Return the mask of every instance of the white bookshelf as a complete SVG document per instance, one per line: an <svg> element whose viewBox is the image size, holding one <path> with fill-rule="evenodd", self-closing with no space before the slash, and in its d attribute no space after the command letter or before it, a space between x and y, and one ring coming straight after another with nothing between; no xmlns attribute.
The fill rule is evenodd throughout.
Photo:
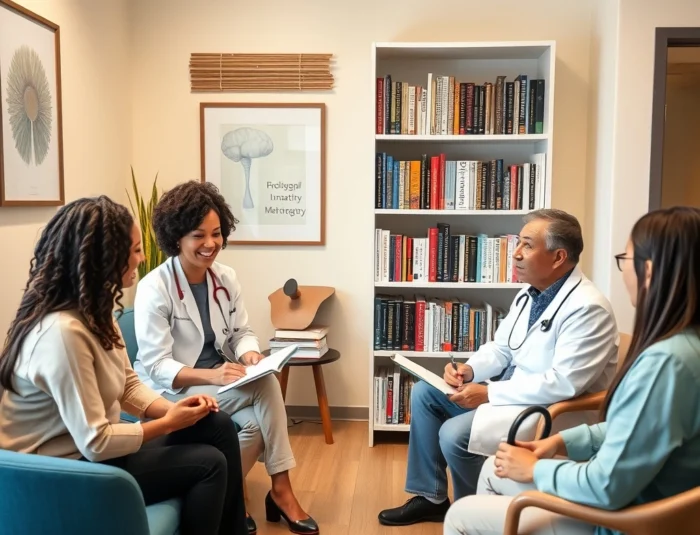
<svg viewBox="0 0 700 535"><path fill-rule="evenodd" d="M381 366L391 367L390 355L399 353L440 374L451 354L462 362L469 358L471 351L451 351L406 350L375 347L375 301L378 296L399 296L409 301L417 295L446 301L454 299L478 307L485 303L505 312L518 290L525 286L520 283L492 279L503 278L503 271L489 269L493 277L484 281L416 281L387 279L384 269L388 254L377 249L378 229L413 238L427 238L427 228L449 223L451 235L485 235L491 238L508 235L517 235L522 225L522 217L531 210L526 197L517 209L495 209L491 206L439 206L429 209L409 205L408 192L400 207L390 200L383 202L376 200L387 188L386 170L378 177L377 153L384 153L399 161L420 160L424 154L430 167L431 156L442 155L445 161L498 161L503 172L512 165L537 163L538 177L535 208L551 208L552 130L554 106L555 43L551 40L538 42L376 43L372 46L372 133L375 147L371 171L374 188L373 233L371 237L373 262L372 317L369 367L370 385L369 445L374 446L376 432L408 432L409 425L402 423L387 423L382 417L375 422L377 407L374 377ZM544 80L544 99L541 132L509 133L458 133L438 127L440 133L431 132L425 124L430 112L421 113L420 102L416 105L412 132L390 133L383 127L378 131L377 79L391 76L391 81L428 89L429 72L435 78L441 76L454 77L454 81L482 86L490 81L495 96L497 76L505 76L505 82L514 82L519 75L526 75L529 86L533 80ZM458 180L457 188L466 181L476 179L473 174ZM471 183L472 205L475 187ZM500 196L505 186L501 181ZM420 201L424 206L424 191Z"/></svg>

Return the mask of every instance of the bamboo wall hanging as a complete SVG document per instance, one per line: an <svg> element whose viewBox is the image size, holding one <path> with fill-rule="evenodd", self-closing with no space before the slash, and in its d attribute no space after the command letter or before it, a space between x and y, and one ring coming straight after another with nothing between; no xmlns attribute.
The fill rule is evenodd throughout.
<svg viewBox="0 0 700 535"><path fill-rule="evenodd" d="M334 80L330 70L331 54L246 54L224 53L191 53L190 62L191 92L258 91L316 91L332 89Z"/></svg>

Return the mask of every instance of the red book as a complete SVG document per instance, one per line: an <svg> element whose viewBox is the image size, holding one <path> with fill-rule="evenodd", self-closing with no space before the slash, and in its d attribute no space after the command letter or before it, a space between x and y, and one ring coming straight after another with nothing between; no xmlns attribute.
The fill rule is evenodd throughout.
<svg viewBox="0 0 700 535"><path fill-rule="evenodd" d="M384 78L377 78L376 83L376 93L377 91L376 100L377 109L376 112L376 133L380 135L385 133L384 130L384 107L385 109L384 100Z"/></svg>
<svg viewBox="0 0 700 535"><path fill-rule="evenodd" d="M429 259L428 282L436 282L437 266L438 232L437 227L433 227L429 229L428 246L429 244Z"/></svg>
<svg viewBox="0 0 700 535"><path fill-rule="evenodd" d="M414 321L415 329L415 351L425 351L425 319L426 303L424 298L420 296L416 296L415 317Z"/></svg>

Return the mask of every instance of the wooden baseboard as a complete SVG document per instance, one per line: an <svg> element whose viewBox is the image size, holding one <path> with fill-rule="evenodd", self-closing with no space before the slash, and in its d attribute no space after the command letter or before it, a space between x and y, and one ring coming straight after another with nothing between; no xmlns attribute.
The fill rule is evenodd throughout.
<svg viewBox="0 0 700 535"><path fill-rule="evenodd" d="M354 407L330 406L331 419L335 420L368 421L369 415L368 407ZM290 405L286 406L288 418L300 420L320 420L320 412L318 406L301 406Z"/></svg>

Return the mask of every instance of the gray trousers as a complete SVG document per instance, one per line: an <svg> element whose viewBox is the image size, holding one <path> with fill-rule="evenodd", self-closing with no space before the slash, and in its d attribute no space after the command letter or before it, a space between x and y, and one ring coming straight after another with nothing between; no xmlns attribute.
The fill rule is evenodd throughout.
<svg viewBox="0 0 700 535"><path fill-rule="evenodd" d="M258 459L264 461L267 473L271 475L292 469L296 464L289 440L286 409L278 380L272 375L268 375L241 387L230 389L221 394L217 393L219 386L213 385L199 385L186 388L178 394L174 395L163 392L163 396L171 401L177 401L185 397L196 394L207 394L218 399L220 410L229 414L234 422L241 428L238 435L240 444L242 468L244 477L248 473Z"/></svg>
<svg viewBox="0 0 700 535"><path fill-rule="evenodd" d="M444 535L501 535L505 526L506 512L513 497L526 490L536 490L535 484L522 484L509 479L501 478L495 475L494 456L487 459L482 468L479 478L476 495L467 496L458 500L449 508L444 525ZM530 507L523 510L519 525L519 532L531 535L592 535L595 527L553 513Z"/></svg>

